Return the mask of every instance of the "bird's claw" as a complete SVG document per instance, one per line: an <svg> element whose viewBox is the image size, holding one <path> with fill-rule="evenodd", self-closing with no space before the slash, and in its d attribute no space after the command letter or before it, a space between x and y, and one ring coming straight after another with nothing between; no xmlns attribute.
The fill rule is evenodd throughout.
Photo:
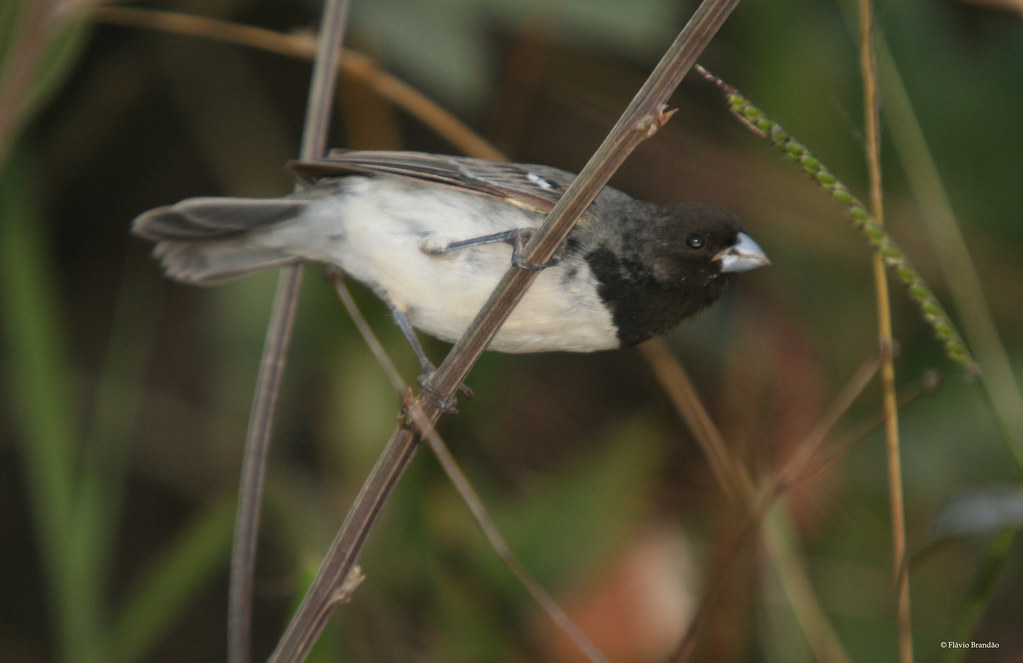
<svg viewBox="0 0 1023 663"><path fill-rule="evenodd" d="M521 253L523 247L531 238L534 233L533 229L524 229L515 233L510 239L513 249L511 261L517 267L529 271L540 271L556 265L560 263L562 259L562 247L559 247L548 261L542 265L529 264L522 258Z"/></svg>
<svg viewBox="0 0 1023 663"><path fill-rule="evenodd" d="M431 385L434 371L432 367L424 371L425 372L416 380L422 390L421 394L424 399L438 408L447 414L458 414L457 397L447 397ZM459 384L458 390L468 399L473 398L473 392L469 387L464 384Z"/></svg>

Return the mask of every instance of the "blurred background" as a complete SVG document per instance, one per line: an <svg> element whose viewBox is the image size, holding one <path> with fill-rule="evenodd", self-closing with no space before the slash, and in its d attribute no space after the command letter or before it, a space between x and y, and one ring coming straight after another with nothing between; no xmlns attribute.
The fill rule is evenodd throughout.
<svg viewBox="0 0 1023 663"><path fill-rule="evenodd" d="M283 165L297 154L311 64L300 57L230 43L223 25L198 38L140 8L208 17L311 39L321 9L317 3L220 0L112 4L94 15L88 2L9 1L0 5L0 542L0 659L7 661L216 661L224 658L227 567L242 442L276 275L267 273L205 290L164 281L145 244L127 235L131 219L147 209L197 195L281 196L294 185ZM748 516L724 493L641 349L587 355L485 356L467 381L477 394L440 428L517 554L614 662L667 661L710 589L719 595L698 632L696 661L896 660L890 521L880 390L875 379L826 431L826 466L793 485L767 515L757 537L734 543ZM886 220L892 233L944 303L983 366L981 382L947 359L907 294L892 282L916 660L1016 661L1023 657L1023 553L1014 533L1023 516L1019 374L1023 359L1023 131L1023 5L1013 0L886 0L876 5L883 109ZM849 379L877 353L876 309L869 248L828 195L731 116L718 90L691 74L671 101L679 113L625 162L612 184L642 199L711 201L737 213L774 265L743 276L715 307L666 337L739 463L763 481L822 429ZM394 79L433 100L513 160L581 169L696 5L672 0L376 0L354 0L345 45L360 52L342 76L332 146L460 152L459 142L431 127L420 102L394 103ZM497 560L429 452L422 452L403 480L361 559L367 579L322 636L314 661L583 661ZM399 402L316 266L307 270L274 435L256 585L254 657L265 659L395 422ZM742 2L699 61L735 86L795 135L863 200L868 199L854 2ZM375 297L355 284L355 297L410 382L417 363ZM945 649L948 641L998 644L997 649ZM450 346L427 339L427 351L439 361Z"/></svg>

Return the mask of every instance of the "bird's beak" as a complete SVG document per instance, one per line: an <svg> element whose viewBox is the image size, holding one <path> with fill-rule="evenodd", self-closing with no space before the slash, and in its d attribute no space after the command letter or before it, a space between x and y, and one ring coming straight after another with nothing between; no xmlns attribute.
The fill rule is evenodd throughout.
<svg viewBox="0 0 1023 663"><path fill-rule="evenodd" d="M763 251L754 240L741 231L738 235L738 241L732 246L714 256L714 260L720 261L720 272L742 272L751 270L771 264L769 260Z"/></svg>

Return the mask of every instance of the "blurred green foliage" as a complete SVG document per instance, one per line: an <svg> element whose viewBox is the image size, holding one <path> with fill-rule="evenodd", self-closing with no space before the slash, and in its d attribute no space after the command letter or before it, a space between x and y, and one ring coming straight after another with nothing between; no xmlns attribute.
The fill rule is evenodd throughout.
<svg viewBox="0 0 1023 663"><path fill-rule="evenodd" d="M1 544L0 661L222 660L228 550L241 443L274 281L272 273L204 291L162 281L143 244L127 236L128 222L143 210L191 195L280 195L292 185L282 165L296 153L309 67L301 61L197 38L108 24L62 9L79 5L11 0L0 4L0 482ZM847 412L825 448L846 449L828 469L795 486L779 505L791 519L792 568L748 553L724 576L716 572L744 518L726 498L638 351L590 355L485 356L468 381L478 394L441 428L515 550L614 661L665 660L704 590L716 582L728 587L701 633L700 660L793 661L811 657L783 569L804 573L843 650L853 662L895 659L886 478L878 393L873 386ZM1012 386L989 395L945 358L909 298L893 291L903 447L916 660L1017 660L1023 655L1018 482L1006 444L1021 444L1015 398L1022 359L1023 138L1015 119L1023 102L1023 27L1018 6L946 0L908 0L877 5L878 24L934 163L907 160L901 145L905 123L886 118L884 160L887 226L956 320L986 374L1005 372ZM804 441L848 377L877 347L869 250L826 195L734 120L714 89L692 76L676 95L678 115L629 159L613 182L639 198L714 202L735 210L774 264L742 281L717 306L668 337L733 449L756 476L766 476ZM444 3L355 1L348 43L462 118L514 159L579 169L693 8L670 0L450 0ZM367 580L336 616L314 655L320 660L577 660L490 552L434 462L424 452L400 486L362 560ZM279 409L257 578L255 654L264 658L392 427L399 403L325 284L309 269ZM859 197L865 192L857 44L846 18L850 2L743 2L700 60L793 132ZM333 145L451 151L409 112L383 106L363 78L344 78ZM984 365L996 352L977 336L976 301L955 294L961 274L941 263L946 240L929 224L936 199L913 184L923 167L936 169L969 253L1008 362ZM316 23L317 4L221 0L157 5L287 32ZM416 363L371 293L354 293L408 379ZM992 650L942 649L942 641L998 642ZM940 391L921 389L932 370L944 379ZM447 346L428 341L428 351L439 359Z"/></svg>

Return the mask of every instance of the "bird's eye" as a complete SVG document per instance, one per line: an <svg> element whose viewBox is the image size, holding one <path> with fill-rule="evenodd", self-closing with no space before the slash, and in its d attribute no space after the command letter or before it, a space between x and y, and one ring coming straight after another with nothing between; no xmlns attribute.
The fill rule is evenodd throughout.
<svg viewBox="0 0 1023 663"><path fill-rule="evenodd" d="M703 235L696 233L691 233L686 237L685 241L688 246L693 249L700 249L705 245L706 241Z"/></svg>

